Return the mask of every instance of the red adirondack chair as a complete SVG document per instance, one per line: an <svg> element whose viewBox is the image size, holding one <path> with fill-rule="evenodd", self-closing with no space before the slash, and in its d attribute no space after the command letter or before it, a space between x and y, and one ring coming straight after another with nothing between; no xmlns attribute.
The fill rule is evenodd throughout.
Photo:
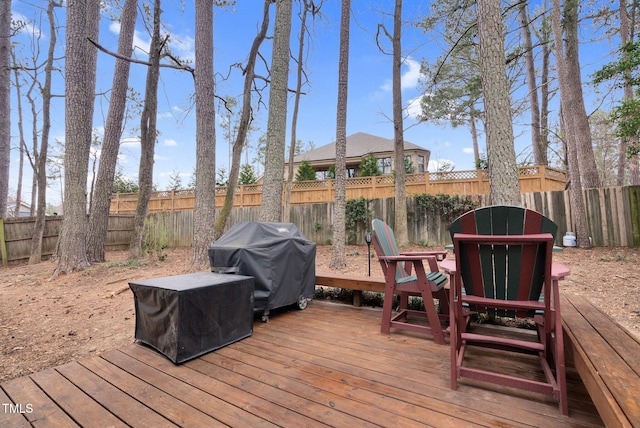
<svg viewBox="0 0 640 428"><path fill-rule="evenodd" d="M372 222L372 241L386 280L381 327L381 333L389 334L391 327L432 335L436 343L444 344L444 336L446 332L441 325L441 321L448 320L449 313L448 302L448 294L445 287L448 281L447 276L439 271L436 257L446 255L446 251L434 252L422 252L400 253L393 231L387 224L375 218ZM412 310L408 308L409 294L422 296L424 304L425 311ZM400 294L400 306L396 315L392 317L393 302L395 293ZM413 316L428 319L428 325L411 322ZM434 298L438 299L441 310L439 315L434 302ZM428 270L426 270L423 261L427 262Z"/></svg>
<svg viewBox="0 0 640 428"><path fill-rule="evenodd" d="M459 377L466 377L501 385L554 395L558 402L562 414L568 414L564 351L558 282L553 280L551 274L553 242L557 227L552 221L535 211L519 207L505 206L490 206L471 211L456 219L450 227L456 259L456 268L451 287L451 313L450 336L451 358L451 387L456 390ZM466 364L465 353L469 347L493 348L537 355L546 379L542 380L504 374L497 371L494 364ZM466 321L463 313L469 309L473 312L486 314L490 317L528 318L534 321L537 328L537 341L509 338L502 335L475 331L473 327L466 328Z"/></svg>

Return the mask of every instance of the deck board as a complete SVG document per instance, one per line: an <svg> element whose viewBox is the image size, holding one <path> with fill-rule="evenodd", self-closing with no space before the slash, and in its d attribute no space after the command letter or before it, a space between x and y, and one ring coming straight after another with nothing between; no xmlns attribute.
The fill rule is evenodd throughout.
<svg viewBox="0 0 640 428"><path fill-rule="evenodd" d="M603 424L575 370L569 370L569 417L560 415L556 401L546 396L461 380L458 390L451 390L449 376L449 348L417 334L393 330L388 336L379 332L381 310L313 301L305 311L274 311L268 323L255 322L252 336L178 366L152 349L136 344L0 384L0 400L17 404L32 404L34 412L22 414L0 412L0 426L75 426L119 425L128 426L404 426L494 426L597 427ZM506 362L489 355L479 355L485 362L502 364L505 370L539 375L532 360L514 358Z"/></svg>

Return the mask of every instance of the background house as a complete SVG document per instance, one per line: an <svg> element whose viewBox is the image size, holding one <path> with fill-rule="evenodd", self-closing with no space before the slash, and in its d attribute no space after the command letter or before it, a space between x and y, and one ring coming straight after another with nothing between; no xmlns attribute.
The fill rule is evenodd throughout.
<svg viewBox="0 0 640 428"><path fill-rule="evenodd" d="M31 206L23 201L21 201L19 207L16 206L16 202L14 198L9 197L7 201L7 211L6 216L7 218L12 217L29 217L31 212Z"/></svg>
<svg viewBox="0 0 640 428"><path fill-rule="evenodd" d="M383 174L389 174L395 169L394 160L394 140L360 132L347 136L346 159L347 177L359 177L359 166L363 158L371 153L377 158L379 167ZM294 157L294 178L300 164L304 161L308 161L315 170L318 179L324 179L329 168L335 165L335 142L322 146ZM405 157L410 159L416 173L426 172L430 156L430 151L412 143L404 141Z"/></svg>

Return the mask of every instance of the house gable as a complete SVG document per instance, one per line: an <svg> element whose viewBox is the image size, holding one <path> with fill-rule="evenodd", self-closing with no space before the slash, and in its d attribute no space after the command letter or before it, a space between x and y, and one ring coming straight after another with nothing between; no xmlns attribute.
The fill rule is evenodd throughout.
<svg viewBox="0 0 640 428"><path fill-rule="evenodd" d="M379 159L389 158L393 162L394 148L394 140L376 136L362 132L359 132L354 134L347 136L346 159L347 168L357 169L362 159L367 155L372 154ZM322 146L294 157L294 168L297 172L297 168L303 161L307 161L318 171L323 171L336 164L335 163L336 142ZM430 151L412 143L404 141L405 152L405 156L409 156L417 172L424 172L429 161ZM418 171L418 161L421 157L423 171Z"/></svg>

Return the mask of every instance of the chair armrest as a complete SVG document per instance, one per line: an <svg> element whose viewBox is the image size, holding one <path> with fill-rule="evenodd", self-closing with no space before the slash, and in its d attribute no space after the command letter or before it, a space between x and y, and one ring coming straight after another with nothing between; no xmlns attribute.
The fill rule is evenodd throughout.
<svg viewBox="0 0 640 428"><path fill-rule="evenodd" d="M378 260L382 260L390 262L411 262L413 266L418 264L422 265L422 261L427 260L428 262L430 271L435 272L439 271L437 260L436 256L432 255L421 254L419 255L408 255L386 256L380 256ZM410 273L410 269L404 269L409 275ZM408 266L405 267L408 268Z"/></svg>
<svg viewBox="0 0 640 428"><path fill-rule="evenodd" d="M414 252L401 252L400 255L405 255L409 256L413 255L420 256L424 255L427 256L435 256L438 261L444 260L447 256L448 251L444 250L432 250L434 251Z"/></svg>
<svg viewBox="0 0 640 428"><path fill-rule="evenodd" d="M553 280L562 280L571 273L570 269L565 266L562 264L556 261L552 262L551 271L551 275Z"/></svg>
<svg viewBox="0 0 640 428"><path fill-rule="evenodd" d="M433 255L421 254L417 255L413 254L409 255L410 254L401 254L403 255L389 256L381 256L377 257L381 260L392 261L414 261L434 259L437 257Z"/></svg>

